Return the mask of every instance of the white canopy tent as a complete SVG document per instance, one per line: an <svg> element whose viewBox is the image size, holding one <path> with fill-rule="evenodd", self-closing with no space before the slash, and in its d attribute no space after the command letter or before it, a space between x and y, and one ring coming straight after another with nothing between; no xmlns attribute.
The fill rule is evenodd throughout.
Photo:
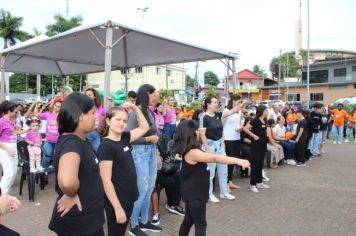
<svg viewBox="0 0 356 236"><path fill-rule="evenodd" d="M110 81L111 71L120 69L124 70L131 68L152 65L170 64L218 59L227 61L226 65L232 70L232 74L236 76L235 69L230 67L229 61L235 62L235 57L228 54L222 53L185 43L179 41L143 31L139 29L108 21L109 22L97 24L87 27L81 26L49 38L44 38L21 43L5 50L1 51L1 100L4 100L4 88L7 88L6 94L9 94L8 87L4 85L5 79L5 72L11 72L62 76L84 74L105 71L105 97L109 95L110 91ZM236 77L234 79L234 90L236 93Z"/></svg>

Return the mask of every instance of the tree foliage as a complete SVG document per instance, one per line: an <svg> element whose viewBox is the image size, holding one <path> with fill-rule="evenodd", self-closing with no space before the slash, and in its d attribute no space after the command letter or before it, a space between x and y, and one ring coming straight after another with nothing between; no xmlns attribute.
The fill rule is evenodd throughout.
<svg viewBox="0 0 356 236"><path fill-rule="evenodd" d="M21 17L12 16L10 12L0 9L0 37L3 38L4 42L4 48L5 50L8 46L12 46L14 45L19 41L24 41L30 39L32 36L28 33L24 31L20 30L20 29L22 25L23 18Z"/></svg>
<svg viewBox="0 0 356 236"><path fill-rule="evenodd" d="M55 14L54 17L55 22L52 24L47 25L46 28L47 30L45 34L48 36L53 36L59 33L61 33L81 25L83 18L79 15L75 17L72 17L68 19L59 14Z"/></svg>
<svg viewBox="0 0 356 236"><path fill-rule="evenodd" d="M253 72L258 74L264 77L267 77L267 75L264 68L260 65L256 64L255 64L252 69Z"/></svg>
<svg viewBox="0 0 356 236"><path fill-rule="evenodd" d="M213 72L212 71L208 71L204 73L204 84L213 86L217 86L220 82L217 75Z"/></svg>
<svg viewBox="0 0 356 236"><path fill-rule="evenodd" d="M297 60L296 59L294 53L285 53L280 56L277 57L273 57L270 64L270 70L272 74L272 77L279 78L282 80L286 77L298 77L298 70L300 67ZM279 66L281 67L280 72L281 70L281 75L279 75ZM287 59L288 56L288 61Z"/></svg>
<svg viewBox="0 0 356 236"><path fill-rule="evenodd" d="M193 88L195 85L195 80L188 75L186 75L186 87L189 88Z"/></svg>
<svg viewBox="0 0 356 236"><path fill-rule="evenodd" d="M208 97L209 96L219 99L220 97L220 93L216 91L216 89L212 87L208 88L208 89L204 95L204 97Z"/></svg>

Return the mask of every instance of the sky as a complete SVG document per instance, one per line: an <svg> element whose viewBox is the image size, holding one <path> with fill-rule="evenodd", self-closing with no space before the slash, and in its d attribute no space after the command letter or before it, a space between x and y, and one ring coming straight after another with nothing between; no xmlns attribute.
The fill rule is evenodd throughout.
<svg viewBox="0 0 356 236"><path fill-rule="evenodd" d="M69 0L69 16L82 15L84 25L107 21L109 19L119 23L142 25L143 29L147 25L153 26L159 34L175 38L190 43L226 53L231 52L239 53L239 58L237 62L237 70L250 69L256 64L261 65L269 73L269 64L272 58L279 55L280 49L283 52L295 50L295 22L299 17L299 0L161 0ZM356 0L310 0L310 49L339 49L356 51L356 13ZM0 0L0 8L10 11L12 15L24 17L22 29L31 32L34 26L44 33L46 25L53 22L53 16L57 13L66 14L66 0L38 0L34 1L22 0ZM198 78L201 82L204 72L211 70L221 79L228 73L226 67L222 62L216 61L200 62L198 68ZM302 0L302 48L307 48L307 0ZM184 64L188 74L194 77L195 71L195 63ZM143 18L142 12L136 9L149 7Z"/></svg>

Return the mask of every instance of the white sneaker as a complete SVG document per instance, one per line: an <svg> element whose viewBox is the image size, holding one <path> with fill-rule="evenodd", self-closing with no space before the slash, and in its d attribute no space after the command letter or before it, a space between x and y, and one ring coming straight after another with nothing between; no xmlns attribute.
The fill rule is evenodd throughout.
<svg viewBox="0 0 356 236"><path fill-rule="evenodd" d="M41 166L35 168L37 169L35 170L39 171L43 171L45 169Z"/></svg>
<svg viewBox="0 0 356 236"><path fill-rule="evenodd" d="M338 142L338 144L342 144L342 142Z"/></svg>
<svg viewBox="0 0 356 236"><path fill-rule="evenodd" d="M216 198L214 194L211 194L209 197L209 201L213 203L219 203L220 201L220 200Z"/></svg>
<svg viewBox="0 0 356 236"><path fill-rule="evenodd" d="M226 195L220 194L220 198L222 199L231 200L235 200L236 198L236 197L228 193L224 194Z"/></svg>
<svg viewBox="0 0 356 236"><path fill-rule="evenodd" d="M33 173L37 172L36 168L32 167L34 168L30 168L30 172Z"/></svg>
<svg viewBox="0 0 356 236"><path fill-rule="evenodd" d="M335 141L333 141L333 144L337 144L337 142Z"/></svg>
<svg viewBox="0 0 356 236"><path fill-rule="evenodd" d="M262 170L262 175L263 181L268 182L270 181L270 178L267 177L266 174L265 170Z"/></svg>
<svg viewBox="0 0 356 236"><path fill-rule="evenodd" d="M344 142L346 143L350 142L347 138Z"/></svg>
<svg viewBox="0 0 356 236"><path fill-rule="evenodd" d="M271 187L266 184L262 182L263 183L260 183L256 184L256 187L262 189L268 189Z"/></svg>
<svg viewBox="0 0 356 236"><path fill-rule="evenodd" d="M286 164L295 166L296 165L296 161L292 159L288 159L286 162Z"/></svg>
<svg viewBox="0 0 356 236"><path fill-rule="evenodd" d="M255 185L251 185L250 188L251 191L255 193L258 193L259 191Z"/></svg>

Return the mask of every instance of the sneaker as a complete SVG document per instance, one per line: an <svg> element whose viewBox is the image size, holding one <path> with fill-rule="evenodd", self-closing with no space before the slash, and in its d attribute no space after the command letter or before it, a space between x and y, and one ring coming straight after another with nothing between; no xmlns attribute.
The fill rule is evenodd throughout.
<svg viewBox="0 0 356 236"><path fill-rule="evenodd" d="M157 213L153 215L152 218L151 223L154 225L159 225L160 223L160 215L161 214Z"/></svg>
<svg viewBox="0 0 356 236"><path fill-rule="evenodd" d="M209 197L209 201L213 203L219 203L220 201L220 200L216 198L214 194L211 194Z"/></svg>
<svg viewBox="0 0 356 236"><path fill-rule="evenodd" d="M220 194L220 198L222 199L231 200L235 200L236 199L235 196L232 195L228 193L224 194Z"/></svg>
<svg viewBox="0 0 356 236"><path fill-rule="evenodd" d="M338 144L342 144L342 142L338 142Z"/></svg>
<svg viewBox="0 0 356 236"><path fill-rule="evenodd" d="M350 142L349 139L347 139L343 142L347 143Z"/></svg>
<svg viewBox="0 0 356 236"><path fill-rule="evenodd" d="M159 232L163 231L162 230L162 228L158 226L154 225L149 221L145 224L141 223L140 224L140 229L143 231Z"/></svg>
<svg viewBox="0 0 356 236"><path fill-rule="evenodd" d="M185 216L185 212L183 208L184 207L178 206L168 206L166 203L165 208L170 212L181 216Z"/></svg>
<svg viewBox="0 0 356 236"><path fill-rule="evenodd" d="M251 191L255 193L258 193L259 191L255 185L251 185L250 188Z"/></svg>
<svg viewBox="0 0 356 236"><path fill-rule="evenodd" d="M287 159L286 162L286 164L295 166L296 165L296 161L293 159Z"/></svg>
<svg viewBox="0 0 356 236"><path fill-rule="evenodd" d="M134 236L147 236L147 234L142 231L139 226L137 226L133 228L132 227L130 223L129 235Z"/></svg>
<svg viewBox="0 0 356 236"><path fill-rule="evenodd" d="M268 182L270 181L270 178L267 177L265 170L262 170L262 175L263 181Z"/></svg>
<svg viewBox="0 0 356 236"><path fill-rule="evenodd" d="M298 165L296 166L301 167L305 167L306 165L306 164L301 162L296 164Z"/></svg>
<svg viewBox="0 0 356 236"><path fill-rule="evenodd" d="M263 183L260 183L256 184L256 187L262 189L268 189L271 187L266 184L262 182Z"/></svg>
<svg viewBox="0 0 356 236"><path fill-rule="evenodd" d="M337 142L335 141L333 141L333 144L337 144Z"/></svg>
<svg viewBox="0 0 356 236"><path fill-rule="evenodd" d="M36 168L32 167L34 168L30 168L30 172L33 173L37 172Z"/></svg>
<svg viewBox="0 0 356 236"><path fill-rule="evenodd" d="M43 171L45 169L41 166L40 166L35 169L38 171Z"/></svg>

